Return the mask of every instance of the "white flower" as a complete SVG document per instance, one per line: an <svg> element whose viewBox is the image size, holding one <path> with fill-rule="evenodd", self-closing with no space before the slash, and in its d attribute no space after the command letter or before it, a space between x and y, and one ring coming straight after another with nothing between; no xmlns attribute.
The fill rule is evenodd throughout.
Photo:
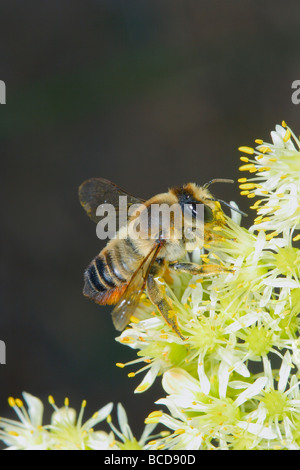
<svg viewBox="0 0 300 470"><path fill-rule="evenodd" d="M112 409L113 405L111 402L97 411L87 421L83 422L83 417L86 404L85 399L82 403L78 418L75 409L69 407L69 400L66 398L64 407L60 408L57 407L51 395L48 400L55 410L51 419L51 424L46 427L54 441L55 447L62 450L74 450L79 449L83 450L90 449L99 449L106 445L108 450L114 446L114 438L112 434L108 435L103 432L98 432L94 431L94 427L106 419Z"/></svg>
<svg viewBox="0 0 300 470"><path fill-rule="evenodd" d="M120 431L114 426L110 416L107 420L115 436L119 438L119 441L116 442L117 448L124 450L144 450L149 448L148 441L149 441L156 437L156 436L150 435L156 426L156 423L150 423L146 425L142 434L139 440L135 438L129 425L127 415L125 410L123 406L119 403L117 407L117 414ZM157 435L161 437L161 432Z"/></svg>
<svg viewBox="0 0 300 470"><path fill-rule="evenodd" d="M0 417L0 437L10 450L22 450L26 449L31 450L47 450L51 445L51 439L47 431L42 427L43 409L43 403L37 398L28 393L23 392L23 396L29 410L26 410L22 400L18 399L9 398L9 404L15 411L20 421L17 421Z"/></svg>
<svg viewBox="0 0 300 470"><path fill-rule="evenodd" d="M273 143L266 143L259 139L255 141L258 144L256 148L246 147L240 147L240 150L248 155L240 158L245 164L240 167L240 171L248 171L255 176L248 178L239 178L241 193L251 198L258 195L261 198L252 207L257 210L257 216L253 230L266 230L270 231L269 237L275 236L289 228L293 230L300 227L300 207L299 203L300 197L300 145L299 140L288 126L284 122L282 126L277 125L275 131L271 132Z"/></svg>
<svg viewBox="0 0 300 470"><path fill-rule="evenodd" d="M222 397L217 397L211 394L207 395L203 393L200 383L185 371L181 369L172 369L163 374L163 386L168 395L165 399L160 399L155 403L166 405L172 415L160 412L154 412L149 415L147 422L158 422L172 429L173 433L170 437L157 440L154 444L156 448L189 449L212 448L216 447L227 448L228 440L232 434L241 434L246 430L249 436L256 442L265 439L274 439L277 435L268 430L264 424L251 426L248 421L248 411L269 381L267 377L259 377L252 383L238 381L227 384L233 390L240 389L244 390L236 398L230 398L227 390Z"/></svg>
<svg viewBox="0 0 300 470"><path fill-rule="evenodd" d="M16 413L20 421L4 418L0 418L0 438L7 445L7 449L16 450L54 450L58 449L67 450L109 449L116 448L113 433L108 434L103 431L94 431L93 427L105 420L111 411L113 405L110 403L99 410L89 419L84 424L82 420L86 403L87 402L83 401L78 417L76 419L76 411L69 407L69 401L66 397L64 407L58 408L55 404L53 397L49 396L49 401L55 410L52 416L50 425L42 425L44 407L41 401L28 393L23 392L23 396L28 408L26 409L21 399L17 399L9 398L9 403Z"/></svg>

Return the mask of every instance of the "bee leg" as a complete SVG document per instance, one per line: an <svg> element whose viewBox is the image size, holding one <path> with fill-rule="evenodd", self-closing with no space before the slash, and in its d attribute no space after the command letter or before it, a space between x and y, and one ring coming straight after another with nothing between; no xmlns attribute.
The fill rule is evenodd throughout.
<svg viewBox="0 0 300 470"><path fill-rule="evenodd" d="M180 263L181 262L176 262L168 265L176 271L179 271L194 275L200 274L204 276L207 276L219 274L226 272L232 272L231 268L224 267L220 265L214 264L205 264L199 265L195 263L184 262Z"/></svg>
<svg viewBox="0 0 300 470"><path fill-rule="evenodd" d="M183 340L187 339L182 335L178 326L176 315L173 311L171 307L165 298L163 293L158 284L155 280L153 275L149 274L147 278L147 292L150 300L157 308L165 320L179 337Z"/></svg>

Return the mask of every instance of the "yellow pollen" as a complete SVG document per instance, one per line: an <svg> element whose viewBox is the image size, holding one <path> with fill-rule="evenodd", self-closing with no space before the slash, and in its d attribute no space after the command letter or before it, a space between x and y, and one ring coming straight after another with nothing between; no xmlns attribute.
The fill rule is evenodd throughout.
<svg viewBox="0 0 300 470"><path fill-rule="evenodd" d="M259 205L261 204L262 200L258 200L252 205L254 206L250 206L250 210L251 209L257 210Z"/></svg>
<svg viewBox="0 0 300 470"><path fill-rule="evenodd" d="M272 151L269 147L265 146L261 146L259 149L260 152L264 154L267 153L271 152Z"/></svg>
<svg viewBox="0 0 300 470"><path fill-rule="evenodd" d="M9 406L12 407L16 406L16 403L14 398L13 397L9 397L8 400Z"/></svg>
<svg viewBox="0 0 300 470"><path fill-rule="evenodd" d="M111 415L108 415L106 419L107 423L111 423L112 422L112 418Z"/></svg>
<svg viewBox="0 0 300 470"><path fill-rule="evenodd" d="M160 411L155 411L151 412L148 416L148 418L159 417L160 417L164 414Z"/></svg>
<svg viewBox="0 0 300 470"><path fill-rule="evenodd" d="M116 366L120 368L124 368L125 366L125 364L123 363L116 363Z"/></svg>
<svg viewBox="0 0 300 470"><path fill-rule="evenodd" d="M161 334L160 337L162 339L168 339L168 335L166 334Z"/></svg>
<svg viewBox="0 0 300 470"><path fill-rule="evenodd" d="M87 401L85 400L83 400L81 406L81 408L85 408L87 404Z"/></svg>
<svg viewBox="0 0 300 470"><path fill-rule="evenodd" d="M69 399L67 396L64 401L64 404L67 408L69 405Z"/></svg>
<svg viewBox="0 0 300 470"><path fill-rule="evenodd" d="M256 143L261 145L262 143L263 145L263 140L261 139L256 139L255 142Z"/></svg>
<svg viewBox="0 0 300 470"><path fill-rule="evenodd" d="M238 181L239 183L243 183L247 182L247 178L239 178Z"/></svg>
<svg viewBox="0 0 300 470"><path fill-rule="evenodd" d="M160 450L164 449L165 445L163 444L159 445L156 449L156 450Z"/></svg>
<svg viewBox="0 0 300 470"><path fill-rule="evenodd" d="M287 129L285 134L283 138L283 141L286 142L290 139L291 135L291 131L288 129Z"/></svg>
<svg viewBox="0 0 300 470"><path fill-rule="evenodd" d="M129 374L128 372L128 377L133 378L131 377L135 377L136 374L134 372L130 372Z"/></svg>
<svg viewBox="0 0 300 470"><path fill-rule="evenodd" d="M255 193L251 193L246 196L249 198L254 198L255 197Z"/></svg>
<svg viewBox="0 0 300 470"><path fill-rule="evenodd" d="M149 384L148 382L142 385L140 385L136 388L136 392L141 392L145 391L148 388Z"/></svg>
<svg viewBox="0 0 300 470"><path fill-rule="evenodd" d="M15 437L19 436L19 434L17 432L13 431L9 431L8 434L12 436L16 436Z"/></svg>
<svg viewBox="0 0 300 470"><path fill-rule="evenodd" d="M285 179L287 177L286 173L285 175L281 175L280 178L281 179Z"/></svg>
<svg viewBox="0 0 300 470"><path fill-rule="evenodd" d="M173 432L175 433L173 434L184 434L186 432L185 429L179 428Z"/></svg>
<svg viewBox="0 0 300 470"><path fill-rule="evenodd" d="M240 183L239 188L243 190L247 190L254 189L258 187L258 185L254 183L244 183L246 184L241 184Z"/></svg>
<svg viewBox="0 0 300 470"><path fill-rule="evenodd" d="M273 158L269 158L269 161L272 162L277 162L277 158L271 157Z"/></svg>
<svg viewBox="0 0 300 470"><path fill-rule="evenodd" d="M190 284L189 286L193 289L195 289L197 287L196 284Z"/></svg>
<svg viewBox="0 0 300 470"><path fill-rule="evenodd" d="M49 395L48 399L49 403L53 405L54 403L55 405L55 401L52 395Z"/></svg>
<svg viewBox="0 0 300 470"><path fill-rule="evenodd" d="M264 155L259 155L254 158L258 161L264 158Z"/></svg>
<svg viewBox="0 0 300 470"><path fill-rule="evenodd" d="M266 234L266 239L267 241L272 239L274 237L278 236L278 232L275 231L271 233L267 235Z"/></svg>
<svg viewBox="0 0 300 470"><path fill-rule="evenodd" d="M155 440L151 440L153 441L149 441L148 444L149 445L154 445L158 442Z"/></svg>
<svg viewBox="0 0 300 470"><path fill-rule="evenodd" d="M240 159L242 162L248 163L249 162L249 158L244 156L241 156Z"/></svg>
<svg viewBox="0 0 300 470"><path fill-rule="evenodd" d="M131 322L136 324L139 323L140 320L136 317L132 315L130 318L130 320Z"/></svg>
<svg viewBox="0 0 300 470"><path fill-rule="evenodd" d="M121 337L120 342L127 344L133 343L133 342L132 338L131 338L127 336L126 336L122 338Z"/></svg>
<svg viewBox="0 0 300 470"><path fill-rule="evenodd" d="M23 406L23 404L22 400L17 398L15 401L17 406L20 408L24 407Z"/></svg>
<svg viewBox="0 0 300 470"><path fill-rule="evenodd" d="M242 146L238 148L238 150L247 154L251 154L250 155L254 154L254 149L250 147L246 146Z"/></svg>
<svg viewBox="0 0 300 470"><path fill-rule="evenodd" d="M239 167L239 170L242 171L247 171L254 170L256 171L255 165L252 163L250 164L246 164Z"/></svg>
<svg viewBox="0 0 300 470"><path fill-rule="evenodd" d="M300 234L296 235L293 239L293 241L297 241L300 240Z"/></svg>
<svg viewBox="0 0 300 470"><path fill-rule="evenodd" d="M268 171L270 170L270 167L265 167L267 166L263 167L262 167L258 169L259 172Z"/></svg>
<svg viewBox="0 0 300 470"><path fill-rule="evenodd" d="M286 128L287 126L286 122L283 120L282 123L282 127Z"/></svg>

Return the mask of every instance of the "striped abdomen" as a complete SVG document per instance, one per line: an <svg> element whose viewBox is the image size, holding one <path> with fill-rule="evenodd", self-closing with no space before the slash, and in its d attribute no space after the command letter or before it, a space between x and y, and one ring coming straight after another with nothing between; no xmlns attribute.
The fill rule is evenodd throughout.
<svg viewBox="0 0 300 470"><path fill-rule="evenodd" d="M130 245L130 241L125 240L120 241L116 240L110 242L94 259L87 268L84 274L85 285L83 291L84 295L92 299L99 304L116 304L125 291L132 276L136 268L140 256L134 251L134 247Z"/></svg>

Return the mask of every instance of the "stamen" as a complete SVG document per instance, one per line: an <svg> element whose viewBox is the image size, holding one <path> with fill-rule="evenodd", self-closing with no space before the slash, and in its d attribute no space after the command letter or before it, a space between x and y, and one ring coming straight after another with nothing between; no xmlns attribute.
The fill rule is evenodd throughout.
<svg viewBox="0 0 300 470"><path fill-rule="evenodd" d="M135 392L140 393L144 391L149 387L149 383L147 382L143 384L138 386L135 390Z"/></svg>
<svg viewBox="0 0 300 470"><path fill-rule="evenodd" d="M9 406L13 408L14 407L16 406L16 403L14 398L13 397L9 397L8 400Z"/></svg>
<svg viewBox="0 0 300 470"><path fill-rule="evenodd" d="M254 154L254 149L250 147L246 146L242 146L237 149L240 151L251 155Z"/></svg>
<svg viewBox="0 0 300 470"><path fill-rule="evenodd" d="M254 164L252 162L251 164L247 164L243 165L240 167L239 168L240 171L246 171L255 170L256 172L256 168Z"/></svg>
<svg viewBox="0 0 300 470"><path fill-rule="evenodd" d="M240 183L239 188L244 190L245 188L245 190L254 189L260 186L261 185L254 184L256 183L244 183L246 184L241 184Z"/></svg>
<svg viewBox="0 0 300 470"><path fill-rule="evenodd" d="M123 363L116 363L116 366L120 368L124 368L125 366L125 364Z"/></svg>
<svg viewBox="0 0 300 470"><path fill-rule="evenodd" d="M291 131L288 129L287 129L284 138L283 136L283 141L286 142L290 139L291 135Z"/></svg>
<svg viewBox="0 0 300 470"><path fill-rule="evenodd" d="M87 403L86 400L83 400L82 402L80 411L78 417L77 422L77 426L78 430L80 428L82 424L82 420L85 408Z"/></svg>

